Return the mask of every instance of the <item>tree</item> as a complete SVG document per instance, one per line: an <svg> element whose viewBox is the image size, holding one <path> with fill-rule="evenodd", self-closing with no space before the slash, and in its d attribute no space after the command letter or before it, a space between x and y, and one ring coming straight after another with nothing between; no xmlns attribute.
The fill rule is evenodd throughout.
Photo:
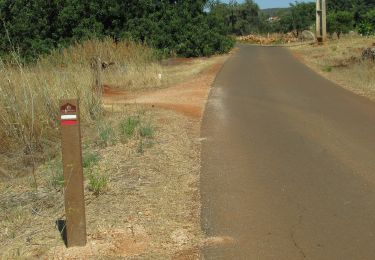
<svg viewBox="0 0 375 260"><path fill-rule="evenodd" d="M208 3L209 15L217 17L218 21L224 24L229 32L236 35L243 35L255 32L259 32L261 26L260 15L259 16L260 11L259 6L251 0L246 0L242 3L232 0L227 4L221 2L217 0L209 1Z"/></svg>
<svg viewBox="0 0 375 260"><path fill-rule="evenodd" d="M74 42L91 38L112 37L115 41L125 38L146 43L158 49L165 54L173 52L183 56L194 56L209 55L226 52L233 46L234 42L227 34L226 28L218 19L205 11L207 0L142 0L134 1L112 0L37 0L33 1L25 0L0 0L0 35L8 35L12 41L10 45L6 37L0 37L0 55L9 52L13 46L18 50L20 54L29 60L34 59L41 53L48 53L51 49L65 46Z"/></svg>
<svg viewBox="0 0 375 260"><path fill-rule="evenodd" d="M279 16L280 20L276 24L275 29L280 32L284 33L293 31L297 37L299 36L302 31L307 30L315 23L315 19L316 9L315 3L294 2L296 3L290 5L289 10L282 12Z"/></svg>
<svg viewBox="0 0 375 260"><path fill-rule="evenodd" d="M336 11L338 12L329 13L327 19L327 31L331 34L336 33L338 38L340 38L341 34L346 33L353 29L354 25L353 17L353 13L351 13L347 11Z"/></svg>
<svg viewBox="0 0 375 260"><path fill-rule="evenodd" d="M296 33L298 37L302 31L307 30L309 29L312 24L314 24L315 20L316 7L314 3L302 3L296 2L295 4L291 4L291 12L293 29Z"/></svg>

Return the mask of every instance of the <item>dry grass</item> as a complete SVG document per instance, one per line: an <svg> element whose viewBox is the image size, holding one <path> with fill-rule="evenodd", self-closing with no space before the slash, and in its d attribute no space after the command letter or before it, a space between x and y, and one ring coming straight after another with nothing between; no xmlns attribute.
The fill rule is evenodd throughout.
<svg viewBox="0 0 375 260"><path fill-rule="evenodd" d="M107 111L97 111L104 115L97 121L93 113L98 108L91 98L93 80L90 65L92 56L100 56L103 61L116 63L103 73L103 83L112 87L119 87L131 92L148 89L165 87L186 80L191 80L218 60L202 59L189 60L171 59L164 66L155 61L152 50L140 45L125 43L116 46L112 42L93 42L84 43L42 58L36 65L25 67L19 64L5 65L1 68L0 89L6 96L0 96L0 110L8 115L0 119L0 126L7 138L8 146L15 149L0 151L0 259L98 259L134 257L138 259L171 259L174 255L198 258L197 249L203 238L200 229L199 165L200 149L199 132L200 128L199 119L186 117L173 111L143 107L136 104L116 105ZM82 129L85 170L85 195L89 244L86 248L75 250L66 249L54 225L55 220L64 218L61 159L58 144L57 106L59 98L73 96L80 95L84 124ZM96 193L88 177L93 174L104 177L107 183ZM31 144L31 151L19 151L13 147L21 132L26 137L19 143L24 146ZM22 163L12 159L18 156L31 164L37 178L37 190L35 180ZM47 159L47 163L35 163L38 148L41 158ZM129 117L139 119L138 123L129 123ZM16 170L25 173L14 179ZM27 101L28 110L21 106ZM13 97L13 101L8 101L8 97ZM31 152L31 157L24 153ZM162 79L158 76L161 70ZM50 152L45 149L51 147Z"/></svg>
<svg viewBox="0 0 375 260"><path fill-rule="evenodd" d="M325 44L321 46L313 45L308 45L290 48L296 54L297 58L301 58L303 62L322 75L334 82L360 95L365 96L375 101L375 63L370 61L363 61L361 58L362 51L366 48L371 47L374 42L375 44L375 37L362 37L354 35L350 36L346 36L339 40L335 39L330 40Z"/></svg>
<svg viewBox="0 0 375 260"><path fill-rule="evenodd" d="M206 69L215 64L219 62L217 61L223 56L216 56L218 57L204 58L177 58L168 60L164 62L163 71L163 86L169 86L178 84L187 80L191 80Z"/></svg>
<svg viewBox="0 0 375 260"><path fill-rule="evenodd" d="M111 39L101 41L94 40L72 46L63 50L56 50L50 55L40 58L36 64L25 66L18 62L18 57L14 54L12 63L5 63L0 60L0 153L16 150L14 145L23 150L23 154L31 157L32 164L34 165L39 153L43 154L46 147L55 146L55 138L58 134L57 129L58 125L59 99L78 97L80 100L81 116L84 123L91 123L100 116L101 109L92 91L92 87L94 80L91 66L92 58L98 57L103 61L115 63L104 71L102 78L103 83L130 89L142 89L162 86L158 76L162 68L157 62L153 50L145 46L129 42L120 42L116 45ZM0 156L0 161L6 161L2 156Z"/></svg>
<svg viewBox="0 0 375 260"><path fill-rule="evenodd" d="M0 184L0 258L5 259L23 258L76 259L93 259L109 257L137 257L137 259L171 259L174 254L186 249L195 248L203 238L200 231L199 162L200 153L199 122L170 111L150 109L131 105L122 108L123 112L119 113L109 114L105 123L112 126L115 132L124 115L140 117L140 125L150 125L156 130L152 136L143 136L140 131L125 141L118 139L111 145L104 147L99 144L94 129L87 129L84 133L84 150L97 153L101 159L92 165L92 169L108 177L108 188L97 197L90 191L88 179L85 183L87 222L89 243L87 248L76 250L67 250L54 226L54 221L64 216L63 195L58 186L51 185L52 171L56 171L60 157L51 161L52 168L47 164L39 168L37 174L41 176L38 190L27 184L31 178L26 177L16 179ZM138 151L141 143L147 143L142 152Z"/></svg>

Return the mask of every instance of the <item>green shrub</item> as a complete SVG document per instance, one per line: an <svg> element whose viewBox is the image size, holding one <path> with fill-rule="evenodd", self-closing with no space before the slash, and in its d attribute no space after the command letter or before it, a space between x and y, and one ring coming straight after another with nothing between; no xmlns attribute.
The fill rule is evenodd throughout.
<svg viewBox="0 0 375 260"><path fill-rule="evenodd" d="M210 13L205 11L205 1L188 0L184 1L124 1L120 0L106 1L84 1L80 0L74 1L36 1L19 0L15 1L0 1L0 36L8 35L13 44L9 44L8 37L0 37L0 53L7 53L11 51L13 45L26 61L36 60L40 54L48 53L53 49L64 47L76 42L94 38L110 37L117 41L121 39L129 39L145 43L158 49L160 53L169 55L173 53L184 56L200 56L226 52L232 48L234 43L226 34L225 27L219 22L212 21Z"/></svg>
<svg viewBox="0 0 375 260"><path fill-rule="evenodd" d="M374 34L374 31L375 27L370 23L366 21L363 22L362 21L358 27L358 31L361 35L366 36L368 36Z"/></svg>

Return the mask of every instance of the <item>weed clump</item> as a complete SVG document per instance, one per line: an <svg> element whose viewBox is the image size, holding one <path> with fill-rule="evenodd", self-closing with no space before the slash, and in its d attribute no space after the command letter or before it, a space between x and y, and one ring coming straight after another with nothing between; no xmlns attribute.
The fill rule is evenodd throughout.
<svg viewBox="0 0 375 260"><path fill-rule="evenodd" d="M138 116L132 116L120 121L119 125L119 129L120 135L122 138L129 138L133 137L136 131L136 128L139 126L140 122L140 117Z"/></svg>
<svg viewBox="0 0 375 260"><path fill-rule="evenodd" d="M97 164L100 160L100 156L96 153L92 153L88 152L89 153L84 154L83 159L83 163L82 161L83 167L84 168L89 168Z"/></svg>
<svg viewBox="0 0 375 260"><path fill-rule="evenodd" d="M324 66L322 70L325 72L332 72L332 66L328 65L327 65L325 66Z"/></svg>
<svg viewBox="0 0 375 260"><path fill-rule="evenodd" d="M102 175L97 172L98 171L93 171L89 174L88 175L88 188L95 196L99 196L107 187L108 183L108 176Z"/></svg>
<svg viewBox="0 0 375 260"><path fill-rule="evenodd" d="M141 137L146 138L153 138L154 136L154 132L155 132L153 127L149 124L145 125L144 125L139 128L139 133Z"/></svg>

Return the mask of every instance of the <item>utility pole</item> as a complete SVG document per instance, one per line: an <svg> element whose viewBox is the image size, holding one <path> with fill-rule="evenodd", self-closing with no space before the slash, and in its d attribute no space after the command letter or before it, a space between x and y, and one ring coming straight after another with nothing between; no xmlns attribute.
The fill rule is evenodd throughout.
<svg viewBox="0 0 375 260"><path fill-rule="evenodd" d="M316 0L316 37L318 42L321 43L325 41L326 40L327 32L327 15L326 0Z"/></svg>

